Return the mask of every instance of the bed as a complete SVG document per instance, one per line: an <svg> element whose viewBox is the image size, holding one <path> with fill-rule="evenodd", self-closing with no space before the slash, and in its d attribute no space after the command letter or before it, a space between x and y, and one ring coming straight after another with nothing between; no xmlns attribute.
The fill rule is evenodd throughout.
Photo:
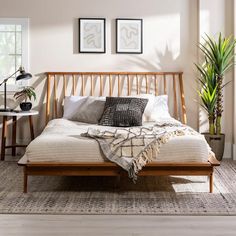
<svg viewBox="0 0 236 236"><path fill-rule="evenodd" d="M172 99L171 107L173 117L185 124L187 122L182 72L85 72L47 72L46 120L46 127L41 135L36 138L28 147L24 156L17 164L24 167L24 192L27 193L28 175L35 175L82 176L117 176L128 175L125 171L116 164L109 161L104 157L96 140L86 138L80 136L89 128L98 126L79 122L71 121L62 118L63 98L67 95L80 93L84 96L86 94L94 96L119 96L137 94L143 93L166 94ZM213 177L214 167L220 164L213 156L209 156L209 151L205 139L199 136L182 136L173 138L163 146L157 160L147 164L139 173L139 176L150 175L150 176L169 175L198 175L209 176L209 190L213 193ZM143 125L150 125L150 123L144 123ZM57 85L62 82L62 86ZM60 86L62 90L58 91Z"/></svg>

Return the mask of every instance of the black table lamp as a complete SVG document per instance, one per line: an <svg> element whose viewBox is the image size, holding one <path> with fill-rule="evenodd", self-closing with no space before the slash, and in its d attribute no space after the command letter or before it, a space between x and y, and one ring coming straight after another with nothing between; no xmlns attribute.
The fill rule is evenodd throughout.
<svg viewBox="0 0 236 236"><path fill-rule="evenodd" d="M9 112L14 110L12 109L7 109L6 103L7 97L7 88L6 84L9 79L17 73L19 72L20 73L16 78L15 77L16 81L26 79L31 79L32 77L33 76L29 73L26 73L23 67L21 67L11 75L5 79L0 83L0 85L1 87L4 83L4 109L0 109L0 112Z"/></svg>

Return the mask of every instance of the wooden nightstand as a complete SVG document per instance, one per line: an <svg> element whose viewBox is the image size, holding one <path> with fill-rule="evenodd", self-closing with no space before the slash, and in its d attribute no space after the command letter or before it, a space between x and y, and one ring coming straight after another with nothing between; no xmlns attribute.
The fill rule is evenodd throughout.
<svg viewBox="0 0 236 236"><path fill-rule="evenodd" d="M24 145L16 144L16 135L17 121L17 117L28 116L29 121L29 125L31 137L31 140L35 139L34 138L34 132L32 116L37 115L38 115L38 111L30 110L32 111L22 112L24 111L10 112L0 112L0 116L4 117L3 118L2 127L2 131L1 150L1 160L4 160L5 158L5 149L10 148L12 149L12 156L15 156L16 154L16 147L25 147L28 145ZM11 145L6 146L7 132L7 123L8 117L12 118L12 141Z"/></svg>

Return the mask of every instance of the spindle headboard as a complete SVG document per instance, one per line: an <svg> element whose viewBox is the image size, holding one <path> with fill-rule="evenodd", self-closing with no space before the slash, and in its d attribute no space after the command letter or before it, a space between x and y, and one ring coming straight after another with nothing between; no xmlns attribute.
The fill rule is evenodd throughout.
<svg viewBox="0 0 236 236"><path fill-rule="evenodd" d="M152 93L156 95L167 94L169 98L169 107L171 107L171 114L177 119L182 121L185 125L187 121L186 113L185 100L183 84L183 72L46 72L47 80L46 103L46 123L53 118L57 118L62 116L62 108L64 97L71 95L79 95L84 96L88 95L95 96L114 96L131 95L143 93Z"/></svg>

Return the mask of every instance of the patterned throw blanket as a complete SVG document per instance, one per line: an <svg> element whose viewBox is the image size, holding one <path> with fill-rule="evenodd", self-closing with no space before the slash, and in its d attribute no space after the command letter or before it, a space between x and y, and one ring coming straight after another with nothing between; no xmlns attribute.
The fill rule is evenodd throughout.
<svg viewBox="0 0 236 236"><path fill-rule="evenodd" d="M160 150L161 145L167 143L171 137L187 135L200 135L199 133L193 130L193 129L174 120L174 121L156 123L152 125L148 126L135 127L123 128L117 128L106 130L102 130L90 128L81 136L93 138L97 140L105 156L111 161L117 164L127 171L128 171L129 177L133 179L134 183L136 181L138 172L148 163L156 159Z"/></svg>

